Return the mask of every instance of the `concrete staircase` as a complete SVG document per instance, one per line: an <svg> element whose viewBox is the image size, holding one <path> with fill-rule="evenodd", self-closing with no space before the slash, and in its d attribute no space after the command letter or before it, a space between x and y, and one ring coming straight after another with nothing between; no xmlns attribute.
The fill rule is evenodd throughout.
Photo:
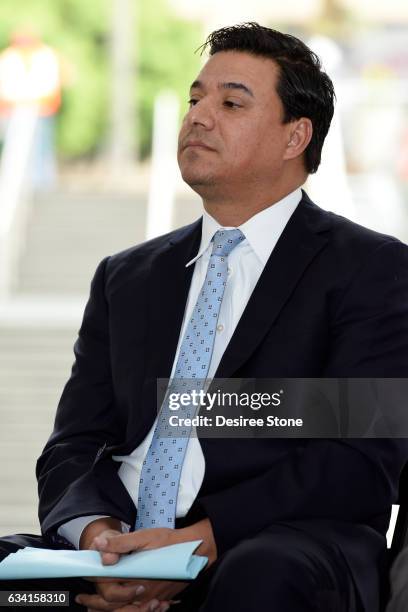
<svg viewBox="0 0 408 612"><path fill-rule="evenodd" d="M99 261L105 256L143 241L146 218L146 207L143 198L110 194L96 195L77 195L61 194L37 199L33 207L26 249L21 261L20 274L15 292L26 294L56 294L61 295L84 294L88 293L90 280Z"/></svg>
<svg viewBox="0 0 408 612"><path fill-rule="evenodd" d="M103 257L143 241L146 216L146 196L109 194L57 193L34 200L32 207L26 244L21 260L12 298L9 302L0 306L0 464L2 468L0 472L0 536L11 533L38 533L36 480L34 473L36 460L52 430L55 411L64 385L69 376L74 357L72 349L79 328L91 281L97 265ZM189 196L178 198L174 219L174 228L188 223L200 215L200 203Z"/></svg>
<svg viewBox="0 0 408 612"><path fill-rule="evenodd" d="M0 486L2 500L0 506L0 535L19 532L35 533L39 530L37 519L37 497L36 482L34 473L36 460L52 430L55 409L61 392L70 370L73 359L72 346L76 333L75 329L58 324L52 327L2 324L0 328L0 460L2 467L0 474Z"/></svg>

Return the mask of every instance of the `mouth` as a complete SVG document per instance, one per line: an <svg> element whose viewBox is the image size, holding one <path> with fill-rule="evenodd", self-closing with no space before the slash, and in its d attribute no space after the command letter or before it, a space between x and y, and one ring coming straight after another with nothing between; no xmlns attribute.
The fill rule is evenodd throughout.
<svg viewBox="0 0 408 612"><path fill-rule="evenodd" d="M214 151L214 149L199 141L189 141L184 145L183 149L186 149L191 147L195 148L199 148L211 151Z"/></svg>

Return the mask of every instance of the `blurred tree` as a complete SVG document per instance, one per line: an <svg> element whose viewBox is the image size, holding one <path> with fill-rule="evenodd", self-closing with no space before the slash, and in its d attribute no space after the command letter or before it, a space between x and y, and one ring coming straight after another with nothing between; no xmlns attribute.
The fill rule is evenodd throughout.
<svg viewBox="0 0 408 612"><path fill-rule="evenodd" d="M33 25L41 34L45 42L54 47L61 55L67 68L68 81L58 122L58 150L66 158L95 155L104 148L107 135L110 96L109 72L110 0L18 0L18 12L15 0L0 0L0 49L8 45L10 35L15 28L25 23ZM138 0L138 31L136 36L139 75L134 84L134 90L140 115L137 122L139 129L139 147L144 157L150 152L153 103L155 97L161 89L168 88L175 90L182 102L182 108L186 109L188 87L200 63L199 55L194 55L194 51L201 42L201 27L197 24L184 21L174 15L165 0Z"/></svg>
<svg viewBox="0 0 408 612"><path fill-rule="evenodd" d="M140 114L139 129L141 152L142 156L146 155L150 147L150 138L152 130L152 110L154 98L162 89L172 89L179 95L182 112L187 111L188 90L201 64L200 53L193 54L203 41L202 27L198 23L186 22L174 15L165 0L140 0L141 9L139 19L139 47L138 52L139 78L138 99L137 104Z"/></svg>
<svg viewBox="0 0 408 612"><path fill-rule="evenodd" d="M345 40L352 36L355 30L356 21L352 10L348 7L340 0L321 0L321 10L319 16L315 19L308 21L305 30L311 35L316 35L327 36L339 40Z"/></svg>

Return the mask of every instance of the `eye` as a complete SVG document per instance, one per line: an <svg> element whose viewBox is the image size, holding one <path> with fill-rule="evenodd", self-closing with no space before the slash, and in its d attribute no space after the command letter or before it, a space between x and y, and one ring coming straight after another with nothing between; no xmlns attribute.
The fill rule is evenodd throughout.
<svg viewBox="0 0 408 612"><path fill-rule="evenodd" d="M188 103L190 107L190 108L200 101L198 99L190 98L188 101Z"/></svg>
<svg viewBox="0 0 408 612"><path fill-rule="evenodd" d="M227 108L232 108L230 109L237 108L241 108L241 105L237 103L230 100L226 100L225 99L224 104Z"/></svg>

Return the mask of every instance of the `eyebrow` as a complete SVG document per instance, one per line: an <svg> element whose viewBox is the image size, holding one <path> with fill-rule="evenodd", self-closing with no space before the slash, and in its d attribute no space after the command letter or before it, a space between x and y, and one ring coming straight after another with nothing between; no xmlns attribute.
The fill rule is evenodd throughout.
<svg viewBox="0 0 408 612"><path fill-rule="evenodd" d="M219 89L237 89L242 91L252 97L255 97L251 89L242 83L238 82L222 82L217 85ZM203 89L203 84L200 80L195 80L191 85L190 89L198 88Z"/></svg>

